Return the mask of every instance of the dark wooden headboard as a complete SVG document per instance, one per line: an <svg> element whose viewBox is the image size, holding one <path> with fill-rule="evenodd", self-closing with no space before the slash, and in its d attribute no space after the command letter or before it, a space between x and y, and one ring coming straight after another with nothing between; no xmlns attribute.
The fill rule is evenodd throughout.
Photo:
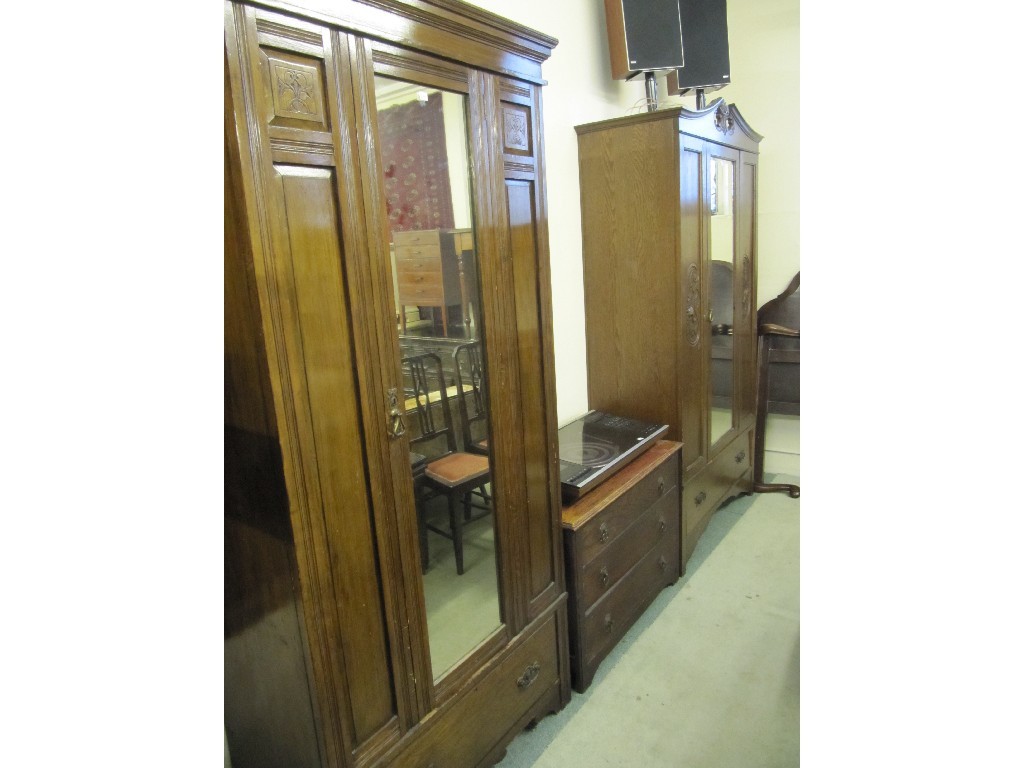
<svg viewBox="0 0 1024 768"><path fill-rule="evenodd" d="M798 272L784 291L761 307L758 312L758 333L761 351L767 354L767 413L799 415L800 376L799 372L800 324L800 273Z"/></svg>

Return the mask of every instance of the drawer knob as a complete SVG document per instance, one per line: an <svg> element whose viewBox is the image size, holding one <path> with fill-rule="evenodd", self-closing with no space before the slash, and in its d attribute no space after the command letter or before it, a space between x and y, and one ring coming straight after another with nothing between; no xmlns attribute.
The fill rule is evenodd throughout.
<svg viewBox="0 0 1024 768"><path fill-rule="evenodd" d="M741 450L735 457L735 462L738 463L742 462L742 461L745 457L745 451Z"/></svg>
<svg viewBox="0 0 1024 768"><path fill-rule="evenodd" d="M665 522L664 518L660 518L659 521L659 534L664 533L667 527L666 520Z"/></svg>
<svg viewBox="0 0 1024 768"><path fill-rule="evenodd" d="M695 496L695 501L696 505L700 505L706 498L706 494L704 491L700 491L696 497Z"/></svg>
<svg viewBox="0 0 1024 768"><path fill-rule="evenodd" d="M540 663L536 661L527 667L523 674L517 679L517 687L521 688L525 688L532 684L538 676L540 672Z"/></svg>
<svg viewBox="0 0 1024 768"><path fill-rule="evenodd" d="M599 572L600 580L602 586L607 586L609 579L609 573L606 567L602 567Z"/></svg>
<svg viewBox="0 0 1024 768"><path fill-rule="evenodd" d="M667 570L668 563L665 557L661 556L658 561L658 564L661 571L664 572Z"/></svg>
<svg viewBox="0 0 1024 768"><path fill-rule="evenodd" d="M606 614L604 621L604 625L607 631L610 632L613 630L615 623L614 619L612 618L611 614Z"/></svg>
<svg viewBox="0 0 1024 768"><path fill-rule="evenodd" d="M599 537L601 542L607 542L610 535L610 533L606 523L602 523L599 528Z"/></svg>
<svg viewBox="0 0 1024 768"><path fill-rule="evenodd" d="M659 495L663 494L665 489L665 485L664 480L663 478L659 478L658 483L658 489Z"/></svg>

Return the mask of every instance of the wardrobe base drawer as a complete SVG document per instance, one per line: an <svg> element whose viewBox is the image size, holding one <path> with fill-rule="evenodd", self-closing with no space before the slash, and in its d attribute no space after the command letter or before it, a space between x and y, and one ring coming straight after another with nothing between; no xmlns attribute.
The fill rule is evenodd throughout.
<svg viewBox="0 0 1024 768"><path fill-rule="evenodd" d="M500 749L517 734L508 732L508 723L515 723L525 726L531 719L560 708L566 703L561 700L558 649L559 613L564 610L564 601L530 636L467 690L458 696L450 706L429 715L421 725L421 735L394 759L393 764L418 768L477 765L500 744Z"/></svg>
<svg viewBox="0 0 1024 768"><path fill-rule="evenodd" d="M745 430L715 456L711 463L685 482L682 497L683 532L683 561L684 567L692 554L700 537L705 531L713 513L729 498L741 492L751 492L752 486L751 453L752 431Z"/></svg>

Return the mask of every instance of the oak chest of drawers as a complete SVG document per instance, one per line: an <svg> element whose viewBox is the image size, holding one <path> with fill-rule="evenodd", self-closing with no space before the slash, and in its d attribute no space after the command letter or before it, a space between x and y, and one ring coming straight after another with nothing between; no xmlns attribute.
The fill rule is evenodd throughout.
<svg viewBox="0 0 1024 768"><path fill-rule="evenodd" d="M572 505L562 505L562 522L569 601L570 647L572 686L578 693L588 689L598 666L663 588L675 582L683 574L680 481L682 443L659 440L653 447Z"/></svg>

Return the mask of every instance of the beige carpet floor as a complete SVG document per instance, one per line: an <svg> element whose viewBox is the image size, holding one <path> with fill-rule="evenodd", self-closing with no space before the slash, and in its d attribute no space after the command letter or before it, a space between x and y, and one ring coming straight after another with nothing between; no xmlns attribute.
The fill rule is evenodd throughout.
<svg viewBox="0 0 1024 768"><path fill-rule="evenodd" d="M736 498L716 512L678 583L664 590L604 662L586 694L574 694L566 708L513 739L499 768L564 768L610 766L623 768L795 768L799 763L799 501L777 492ZM796 476L777 475L775 482L799 482Z"/></svg>

